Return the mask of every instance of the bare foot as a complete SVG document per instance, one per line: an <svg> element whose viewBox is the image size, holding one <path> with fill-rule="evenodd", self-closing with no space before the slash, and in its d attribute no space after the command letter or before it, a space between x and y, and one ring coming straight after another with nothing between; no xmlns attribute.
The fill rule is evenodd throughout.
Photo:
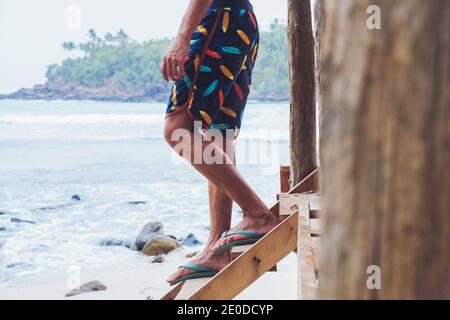
<svg viewBox="0 0 450 320"><path fill-rule="evenodd" d="M230 233L240 231L249 231L264 235L269 232L279 224L278 219L272 214L268 214L258 218L248 217L244 217L240 223L233 228L227 233ZM213 253L228 243L240 240L248 239L248 237L244 235L234 235L218 240L212 247Z"/></svg>
<svg viewBox="0 0 450 320"><path fill-rule="evenodd" d="M230 252L225 252L219 255L215 254L210 250L207 247L203 252L197 255L191 260L190 259L189 264L206 268L214 270L219 271L226 267L231 261ZM176 280L182 277L195 272L195 271L188 269L184 268L180 268L177 272L170 276L167 280L168 283L172 285Z"/></svg>

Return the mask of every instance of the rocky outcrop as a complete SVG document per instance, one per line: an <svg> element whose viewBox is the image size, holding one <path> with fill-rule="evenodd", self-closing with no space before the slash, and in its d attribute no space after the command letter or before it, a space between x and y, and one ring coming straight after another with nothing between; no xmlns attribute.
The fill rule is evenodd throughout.
<svg viewBox="0 0 450 320"><path fill-rule="evenodd" d="M81 197L77 194L73 194L75 195L72 195L71 200L76 201L81 201Z"/></svg>
<svg viewBox="0 0 450 320"><path fill-rule="evenodd" d="M40 84L36 85L32 88L24 88L10 94L4 94L0 95L0 99L45 100L85 100L108 101L133 102L138 102L157 101L164 102L167 98L167 90L160 90L156 88L142 88L136 89L119 87L115 85L113 79L108 79L104 85L100 86L86 86L76 83L67 83L60 81L49 81L44 84Z"/></svg>
<svg viewBox="0 0 450 320"><path fill-rule="evenodd" d="M150 256L157 256L166 254L175 249L179 248L181 245L179 241L175 237L168 235L164 235L163 224L160 222L150 222L145 225L139 234L135 242L136 249L140 251L144 254Z"/></svg>
<svg viewBox="0 0 450 320"><path fill-rule="evenodd" d="M73 289L64 296L69 297L89 292L102 291L107 290L107 287L99 281L91 281L89 282L84 284L77 288Z"/></svg>
<svg viewBox="0 0 450 320"><path fill-rule="evenodd" d="M163 231L163 224L160 222L150 222L145 225L139 234L135 242L135 243L137 250L141 251L147 243L149 241L155 237L164 234Z"/></svg>
<svg viewBox="0 0 450 320"><path fill-rule="evenodd" d="M201 243L196 237L193 233L189 233L186 237L183 238L181 242L183 246L193 247L196 246L201 245Z"/></svg>
<svg viewBox="0 0 450 320"><path fill-rule="evenodd" d="M155 256L168 253L175 249L179 248L180 246L179 242L176 240L168 236L164 235L158 235L153 238L149 241L146 244L142 250L142 252L146 255L151 256Z"/></svg>

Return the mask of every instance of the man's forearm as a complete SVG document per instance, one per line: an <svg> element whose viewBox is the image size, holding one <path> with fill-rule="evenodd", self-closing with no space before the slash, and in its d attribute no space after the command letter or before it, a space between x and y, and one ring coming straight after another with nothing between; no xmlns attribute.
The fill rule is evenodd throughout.
<svg viewBox="0 0 450 320"><path fill-rule="evenodd" d="M183 41L189 41L193 33L201 21L212 1L213 0L191 0L188 6L186 13L183 18L179 30L178 34L178 38Z"/></svg>

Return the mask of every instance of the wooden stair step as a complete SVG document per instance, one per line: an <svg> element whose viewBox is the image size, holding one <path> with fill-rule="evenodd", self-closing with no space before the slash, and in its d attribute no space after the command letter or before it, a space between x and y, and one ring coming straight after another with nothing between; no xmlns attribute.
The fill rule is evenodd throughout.
<svg viewBox="0 0 450 320"><path fill-rule="evenodd" d="M207 300L216 299L231 300L266 272L274 265L295 249L297 245L297 235L298 213L290 217L281 223L273 230L241 255L190 297L188 300Z"/></svg>
<svg viewBox="0 0 450 320"><path fill-rule="evenodd" d="M185 298L184 292L181 298L189 300L231 300L272 267L296 248L297 244L297 235L298 213L290 217L281 223L268 234L241 254L216 276L205 283L189 297ZM168 300L180 299L184 284L179 284L161 299ZM188 284L187 290L191 290L192 285ZM185 284L192 282L188 281Z"/></svg>
<svg viewBox="0 0 450 320"><path fill-rule="evenodd" d="M320 199L320 195L316 193L308 194L293 194L285 193L279 195L279 216L284 217L288 216L298 211L298 205L300 201L304 199L308 201L309 203L310 210L315 218L319 218L319 212L321 209ZM280 219L283 220L283 218Z"/></svg>
<svg viewBox="0 0 450 320"><path fill-rule="evenodd" d="M298 253L299 297L305 300L316 299L317 297L319 266L319 251L321 228L319 217L320 203L320 196L317 194L312 194L308 196L299 196L297 204L299 208L298 242L297 247Z"/></svg>
<svg viewBox="0 0 450 320"><path fill-rule="evenodd" d="M297 248L299 218L300 210L293 210L293 213L282 218L280 224L264 237L253 245L236 247L233 254L239 255L229 265L213 278L194 281L190 280L177 285L162 298L162 300L184 299L189 300L230 300L235 297L286 256ZM291 194L310 192L318 189L319 169L317 169L291 190L287 194ZM270 209L277 217L280 213L280 200ZM313 208L321 208L315 204Z"/></svg>
<svg viewBox="0 0 450 320"><path fill-rule="evenodd" d="M251 245L243 245L241 246L236 246L231 249L231 257L233 261L243 253L250 249L253 246ZM275 265L268 271L272 272L276 272L277 270L277 265Z"/></svg>
<svg viewBox="0 0 450 320"><path fill-rule="evenodd" d="M202 278L198 279L194 279L185 281L176 285L171 291L161 298L161 300L185 300L189 298L193 294L208 282L212 278Z"/></svg>

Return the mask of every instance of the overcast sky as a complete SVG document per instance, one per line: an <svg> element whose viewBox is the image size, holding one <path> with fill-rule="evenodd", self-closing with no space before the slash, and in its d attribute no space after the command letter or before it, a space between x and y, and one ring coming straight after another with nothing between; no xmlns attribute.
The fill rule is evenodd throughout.
<svg viewBox="0 0 450 320"><path fill-rule="evenodd" d="M175 35L181 18L189 0L32 0L0 0L0 93L8 93L23 87L30 87L35 84L44 82L47 65L60 62L68 56L61 48L61 44L65 41L73 41L78 42L86 40L87 29L94 28L100 36L107 32L113 32L122 28L133 38L141 41L151 38L158 38ZM287 7L286 0L252 0L262 30L266 29L275 18L286 20L287 16Z"/></svg>

